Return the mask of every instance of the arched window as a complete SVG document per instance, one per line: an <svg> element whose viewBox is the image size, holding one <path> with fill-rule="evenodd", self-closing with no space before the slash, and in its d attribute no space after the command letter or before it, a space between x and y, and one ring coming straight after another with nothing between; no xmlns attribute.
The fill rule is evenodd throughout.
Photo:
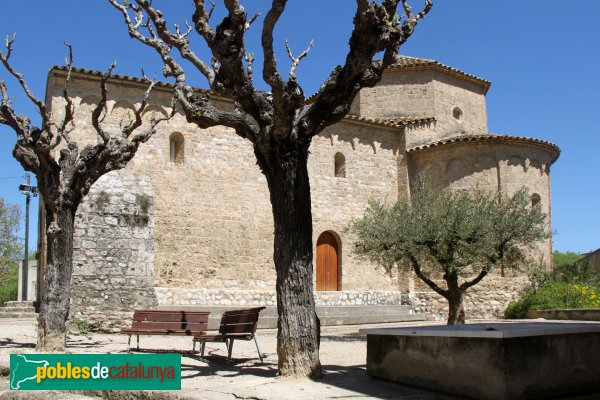
<svg viewBox="0 0 600 400"><path fill-rule="evenodd" d="M541 198L539 194L535 193L531 196L531 202L532 208L540 206Z"/></svg>
<svg viewBox="0 0 600 400"><path fill-rule="evenodd" d="M339 152L335 154L334 161L335 165L334 169L335 177L345 178L346 176L346 164L345 157L341 152L340 154Z"/></svg>
<svg viewBox="0 0 600 400"><path fill-rule="evenodd" d="M173 132L170 137L170 162L177 164L183 164L184 160L184 138L182 134L178 132Z"/></svg>
<svg viewBox="0 0 600 400"><path fill-rule="evenodd" d="M463 111L458 107L454 107L452 111L453 116L457 121L461 121L463 117Z"/></svg>

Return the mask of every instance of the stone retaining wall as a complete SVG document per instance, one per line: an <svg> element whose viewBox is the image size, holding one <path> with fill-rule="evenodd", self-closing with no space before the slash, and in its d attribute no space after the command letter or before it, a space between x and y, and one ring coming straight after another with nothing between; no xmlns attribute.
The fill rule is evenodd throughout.
<svg viewBox="0 0 600 400"><path fill-rule="evenodd" d="M465 311L467 319L493 319L502 317L507 306L510 302L516 299L521 291L528 283L527 279L522 277L516 278L507 278L495 277L470 288L467 292L464 300ZM403 304L407 304L412 306L415 313L424 313L429 320L446 320L448 315L448 301L438 294L432 291L415 291L415 292L404 294L403 299Z"/></svg>
<svg viewBox="0 0 600 400"><path fill-rule="evenodd" d="M276 306L276 291L262 290L213 290L178 288L164 288L158 287L155 292L159 306L253 306ZM400 291L341 291L337 292L315 292L315 305L326 306L369 305L400 305L402 297Z"/></svg>

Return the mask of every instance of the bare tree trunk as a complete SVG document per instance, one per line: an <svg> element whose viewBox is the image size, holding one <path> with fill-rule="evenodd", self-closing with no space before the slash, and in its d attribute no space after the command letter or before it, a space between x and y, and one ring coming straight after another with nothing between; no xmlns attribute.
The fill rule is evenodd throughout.
<svg viewBox="0 0 600 400"><path fill-rule="evenodd" d="M449 309L447 325L460 324L465 324L465 315L463 303L463 291L458 288L449 288L449 295L447 299L449 304Z"/></svg>
<svg viewBox="0 0 600 400"><path fill-rule="evenodd" d="M60 352L65 350L67 327L66 323L69 315L70 299L70 283L72 272L74 213L69 210L59 209L54 212L47 209L47 260L41 294L40 308L38 322L38 333L37 350L47 352Z"/></svg>
<svg viewBox="0 0 600 400"><path fill-rule="evenodd" d="M269 160L265 163L261 163L269 184L275 228L274 235L274 260L277 276L278 340L277 345L279 373L284 376L321 377L321 367L319 359L318 326L313 293L313 272L312 223L310 189L307 165L308 150L305 148L291 150L285 154L269 154Z"/></svg>

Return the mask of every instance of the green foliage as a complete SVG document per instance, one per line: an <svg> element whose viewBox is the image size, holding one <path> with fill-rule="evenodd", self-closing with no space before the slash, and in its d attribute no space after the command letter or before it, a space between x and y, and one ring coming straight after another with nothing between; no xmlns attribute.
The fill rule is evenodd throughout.
<svg viewBox="0 0 600 400"><path fill-rule="evenodd" d="M581 262L581 255L571 252L564 253L554 252L554 271L550 273L537 271L530 277L531 286L525 290L519 299L510 303L505 312L505 318L524 318L528 310L541 310L579 308L600 308L600 281L597 271L590 267L587 263Z"/></svg>
<svg viewBox="0 0 600 400"><path fill-rule="evenodd" d="M90 333L92 329L90 324L87 321L78 319L73 317L72 321L79 334L85 335L86 334Z"/></svg>
<svg viewBox="0 0 600 400"><path fill-rule="evenodd" d="M21 239L16 236L18 230L20 217L20 211L17 205L7 204L0 197L0 305L9 300L16 300L18 279L18 269L19 261L22 257L22 246Z"/></svg>
<svg viewBox="0 0 600 400"><path fill-rule="evenodd" d="M553 265L554 269L563 269L571 267L575 265L577 261L579 261L582 257L580 254L573 252L568 251L563 253L564 252L554 251L553 254Z"/></svg>
<svg viewBox="0 0 600 400"><path fill-rule="evenodd" d="M566 282L577 283L581 283L600 284L600 277L597 270L591 266L587 260L584 260L582 255L572 252L560 253L562 252L554 252L553 257L554 275L555 279Z"/></svg>
<svg viewBox="0 0 600 400"><path fill-rule="evenodd" d="M145 215L147 215L151 206L151 197L145 194L136 194L136 202L139 207L141 213Z"/></svg>
<svg viewBox="0 0 600 400"><path fill-rule="evenodd" d="M537 291L529 288L521 298L510 303L505 312L505 318L525 318L527 311L535 310L569 309L596 308L600 308L600 287L596 287L582 284L575 284L554 280L545 282Z"/></svg>
<svg viewBox="0 0 600 400"><path fill-rule="evenodd" d="M15 264L8 268L7 270L3 271L2 277L0 283L0 307L7 301L17 300L18 274L18 266Z"/></svg>
<svg viewBox="0 0 600 400"><path fill-rule="evenodd" d="M405 266L413 269L418 277L449 301L449 324L464 323L464 313L462 307L462 297L465 291L478 283L495 267L501 263L504 268L515 268L525 264L527 249L532 248L541 240L549 238L545 223L546 215L537 207L532 207L530 196L526 189L521 189L510 197L479 191L470 192L433 188L420 178L410 198L401 200L389 208L378 202L371 203L362 219L354 221L349 228L356 235L353 250L358 256L382 266L390 273L399 266ZM438 277L443 277L445 285L440 284Z"/></svg>
<svg viewBox="0 0 600 400"><path fill-rule="evenodd" d="M510 302L505 311L504 317L510 319L521 319L526 318L526 314L531 308L532 295L526 295L517 300Z"/></svg>
<svg viewBox="0 0 600 400"><path fill-rule="evenodd" d="M471 193L463 191L458 192L432 188L421 179L410 199L404 199L389 207L377 202L371 203L362 219L353 222L350 228L356 235L353 251L358 255L382 266L389 272L399 264L414 268L418 265L422 270L437 273L454 274L464 277L483 272L489 272L501 259L504 267L519 266L526 258L525 251L549 235L545 228L545 214L537 207L531 207L529 194L524 188L511 197L499 196L493 193L477 191Z"/></svg>

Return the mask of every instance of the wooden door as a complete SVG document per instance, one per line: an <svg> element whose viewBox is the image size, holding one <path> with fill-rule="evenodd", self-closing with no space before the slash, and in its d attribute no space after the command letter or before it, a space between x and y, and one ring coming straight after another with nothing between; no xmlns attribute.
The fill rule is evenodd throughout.
<svg viewBox="0 0 600 400"><path fill-rule="evenodd" d="M338 291L338 244L334 235L329 232L324 232L319 237L317 243L316 283L316 291Z"/></svg>

